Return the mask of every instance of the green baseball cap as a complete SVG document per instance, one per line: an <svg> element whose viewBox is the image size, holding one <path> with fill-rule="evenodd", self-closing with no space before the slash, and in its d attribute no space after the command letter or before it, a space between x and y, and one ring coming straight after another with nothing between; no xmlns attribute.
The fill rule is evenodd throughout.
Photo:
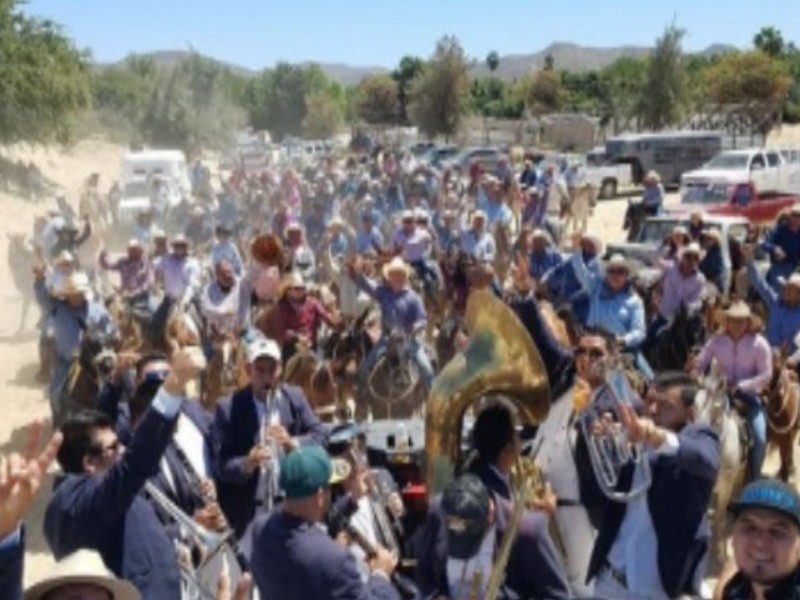
<svg viewBox="0 0 800 600"><path fill-rule="evenodd" d="M305 446L296 449L287 454L281 464L279 480L279 485L288 499L299 499L311 496L321 489L342 481L349 475L349 465L344 461L336 461L334 465L325 450L318 446Z"/></svg>

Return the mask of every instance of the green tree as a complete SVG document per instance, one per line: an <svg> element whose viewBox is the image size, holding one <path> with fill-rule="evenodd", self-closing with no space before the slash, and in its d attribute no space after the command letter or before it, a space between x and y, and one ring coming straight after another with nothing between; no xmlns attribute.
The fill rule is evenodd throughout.
<svg viewBox="0 0 800 600"><path fill-rule="evenodd" d="M649 58L646 76L638 101L638 114L644 127L653 130L660 130L667 126L678 124L687 114L690 101L690 93L681 44L685 31L671 24L656 42L655 49Z"/></svg>
<svg viewBox="0 0 800 600"><path fill-rule="evenodd" d="M376 75L363 79L357 89L357 113L359 117L368 123L375 124L386 124L395 123L399 115L398 84L393 78L387 75Z"/></svg>
<svg viewBox="0 0 800 600"><path fill-rule="evenodd" d="M424 61L418 57L404 56L399 63L398 68L393 71L391 75L398 85L398 98L400 118L400 122L404 124L409 124L408 105L410 101L411 85L413 81L422 71L424 67Z"/></svg>
<svg viewBox="0 0 800 600"><path fill-rule="evenodd" d="M342 107L331 94L324 91L312 91L306 96L305 101L306 114L303 120L303 129L307 137L318 139L328 139L335 134L343 122L343 111Z"/></svg>
<svg viewBox="0 0 800 600"><path fill-rule="evenodd" d="M784 57L787 49L786 44L780 31L773 27L764 27L754 36L753 43L756 48L773 58L779 58Z"/></svg>
<svg viewBox="0 0 800 600"><path fill-rule="evenodd" d="M600 74L602 97L600 117L603 122L612 124L615 133L632 128L632 123L637 119L640 96L647 72L647 64L644 60L632 57L623 57L602 70Z"/></svg>
<svg viewBox="0 0 800 600"><path fill-rule="evenodd" d="M30 17L21 10L22 3L17 0L0 0L0 142L9 143L18 141L41 142L57 141L66 142L72 137L76 117L90 105L90 74L88 55L78 50L57 24L49 20Z"/></svg>
<svg viewBox="0 0 800 600"><path fill-rule="evenodd" d="M496 77L481 77L470 80L470 96L473 109L480 114L486 117L513 119L517 119L521 117L524 109L524 105L514 92L513 86Z"/></svg>
<svg viewBox="0 0 800 600"><path fill-rule="evenodd" d="M565 100L565 93L561 83L561 76L553 70L541 70L534 74L524 77L520 82L520 96L530 112L536 116L559 111L563 107Z"/></svg>
<svg viewBox="0 0 800 600"><path fill-rule="evenodd" d="M780 118L782 110L787 100L792 83L785 63L761 51L733 53L720 58L706 73L706 83L709 99L733 120L737 120L745 124L750 128L765 134Z"/></svg>
<svg viewBox="0 0 800 600"><path fill-rule="evenodd" d="M432 59L413 81L411 92L411 101L408 108L411 121L430 137L441 135L448 139L455 135L460 129L469 110L469 84L468 65L463 49L455 37L447 36L439 41Z"/></svg>
<svg viewBox="0 0 800 600"><path fill-rule="evenodd" d="M490 51L487 55L486 59L486 63L491 73L494 73L497 69L499 67L500 59L498 52L494 51Z"/></svg>

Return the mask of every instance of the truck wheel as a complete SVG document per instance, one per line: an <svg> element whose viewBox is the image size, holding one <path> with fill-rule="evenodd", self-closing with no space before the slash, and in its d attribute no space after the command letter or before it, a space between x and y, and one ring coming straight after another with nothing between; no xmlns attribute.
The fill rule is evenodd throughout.
<svg viewBox="0 0 800 600"><path fill-rule="evenodd" d="M614 180L607 180L603 181L599 196L602 199L607 199L614 198L617 193L617 182Z"/></svg>

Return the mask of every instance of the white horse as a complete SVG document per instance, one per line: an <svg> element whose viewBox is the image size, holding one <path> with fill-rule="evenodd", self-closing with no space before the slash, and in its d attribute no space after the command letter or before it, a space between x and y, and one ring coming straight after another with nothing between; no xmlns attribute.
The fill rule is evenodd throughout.
<svg viewBox="0 0 800 600"><path fill-rule="evenodd" d="M720 468L715 488L714 511L712 524L713 542L712 555L719 565L724 565L727 552L725 530L727 508L732 498L736 496L744 483L747 469L748 453L742 446L742 421L736 412L730 410L726 381L714 359L707 375L703 378L701 388L696 399L697 421L711 426L718 433L720 441Z"/></svg>
<svg viewBox="0 0 800 600"><path fill-rule="evenodd" d="M564 226L565 233L571 224L573 232L579 232L583 233L587 230L588 222L597 193L597 188L591 184L584 184L575 191L569 205L569 209L565 215Z"/></svg>

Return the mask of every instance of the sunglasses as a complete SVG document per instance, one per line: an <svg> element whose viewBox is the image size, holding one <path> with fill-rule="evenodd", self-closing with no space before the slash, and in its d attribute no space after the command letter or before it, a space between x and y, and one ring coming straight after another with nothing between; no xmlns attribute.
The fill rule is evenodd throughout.
<svg viewBox="0 0 800 600"><path fill-rule="evenodd" d="M88 453L89 454L96 457L100 457L104 456L108 454L117 454L122 447L122 443L118 439L113 442L107 446L94 446L89 448Z"/></svg>
<svg viewBox="0 0 800 600"><path fill-rule="evenodd" d="M591 358L595 359L599 359L605 357L606 353L602 350L597 348L589 348L578 346L574 352L576 357L578 356L587 355Z"/></svg>
<svg viewBox="0 0 800 600"><path fill-rule="evenodd" d="M610 275L626 275L628 274L628 270L623 268L613 268L611 269L606 269L608 270L606 272Z"/></svg>

